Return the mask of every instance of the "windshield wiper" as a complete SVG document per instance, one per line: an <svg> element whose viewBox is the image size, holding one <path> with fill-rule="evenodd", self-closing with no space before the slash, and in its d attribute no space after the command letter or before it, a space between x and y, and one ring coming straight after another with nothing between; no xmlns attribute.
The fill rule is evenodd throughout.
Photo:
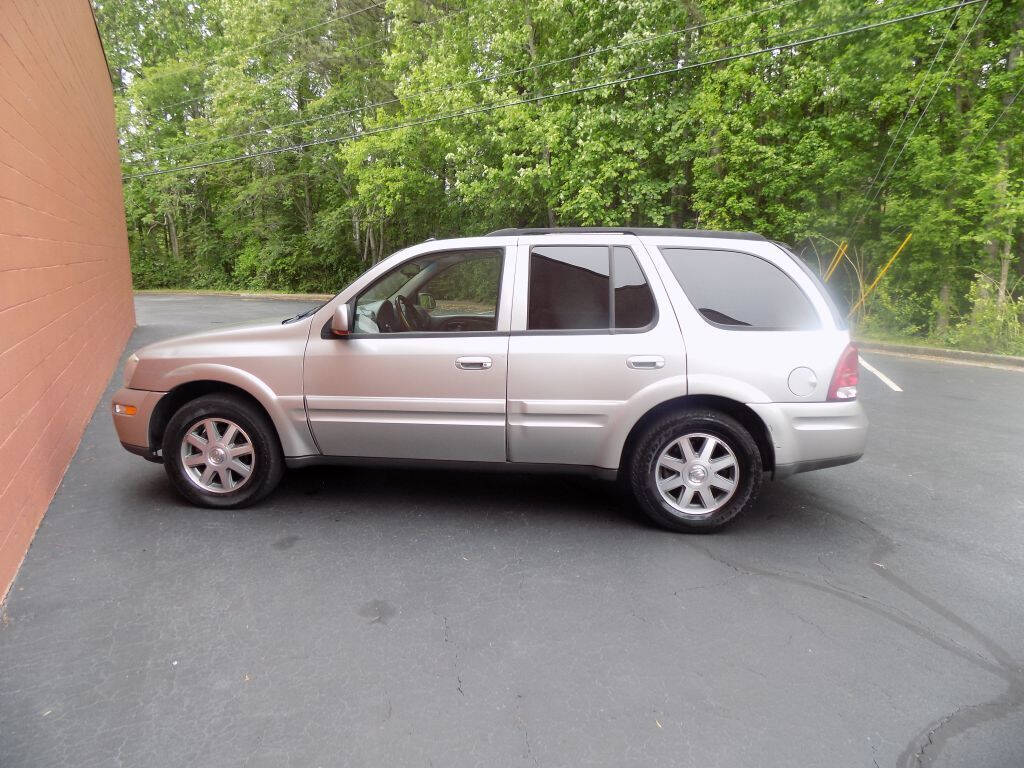
<svg viewBox="0 0 1024 768"><path fill-rule="evenodd" d="M325 306L326 302L322 303L296 315L287 318L282 321L282 324L292 323L310 316L316 312L324 306Z"/></svg>

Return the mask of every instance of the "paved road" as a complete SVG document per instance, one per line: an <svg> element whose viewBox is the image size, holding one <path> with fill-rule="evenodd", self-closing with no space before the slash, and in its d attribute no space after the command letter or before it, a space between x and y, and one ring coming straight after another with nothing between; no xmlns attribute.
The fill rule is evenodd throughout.
<svg viewBox="0 0 1024 768"><path fill-rule="evenodd" d="M869 355L868 360L906 390L898 394L867 373L861 389L874 426L868 454L860 463L769 484L758 509L721 534L701 537L668 534L649 527L605 484L579 479L334 468L291 472L276 495L253 511L219 512L188 507L169 491L162 469L121 451L102 402L13 586L0 622L0 763L6 768L53 766L632 766L962 766L1000 768L1024 765L1024 479L1024 373ZM243 318L292 313L305 305L260 300L144 296L137 299L139 323L128 351L154 339Z"/></svg>

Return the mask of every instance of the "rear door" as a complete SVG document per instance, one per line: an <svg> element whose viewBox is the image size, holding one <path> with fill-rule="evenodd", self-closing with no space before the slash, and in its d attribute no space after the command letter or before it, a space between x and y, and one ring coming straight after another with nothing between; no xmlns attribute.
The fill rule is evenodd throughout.
<svg viewBox="0 0 1024 768"><path fill-rule="evenodd" d="M664 287L639 239L624 234L521 236L518 247L508 378L508 448L510 461L615 467L625 434L645 408L648 391L656 399L685 394L685 355L678 325L672 311L658 311L659 303L668 308Z"/></svg>

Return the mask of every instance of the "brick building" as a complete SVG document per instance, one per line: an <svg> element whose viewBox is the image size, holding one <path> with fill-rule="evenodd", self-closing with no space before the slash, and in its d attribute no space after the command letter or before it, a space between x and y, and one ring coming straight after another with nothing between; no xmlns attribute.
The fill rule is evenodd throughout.
<svg viewBox="0 0 1024 768"><path fill-rule="evenodd" d="M111 81L89 0L0 0L0 597L8 589L135 323Z"/></svg>

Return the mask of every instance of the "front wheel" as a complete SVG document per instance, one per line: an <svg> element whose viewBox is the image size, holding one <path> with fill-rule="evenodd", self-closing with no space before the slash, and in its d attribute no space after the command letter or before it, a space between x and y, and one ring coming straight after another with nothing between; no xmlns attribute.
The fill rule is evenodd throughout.
<svg viewBox="0 0 1024 768"><path fill-rule="evenodd" d="M176 490L189 501L196 505L217 508L236 508L250 505L262 499L274 489L282 476L284 463L279 441L273 426L260 410L241 398L224 394L212 394L200 397L185 404L171 417L164 434L162 449L165 469Z"/></svg>
<svg viewBox="0 0 1024 768"><path fill-rule="evenodd" d="M759 449L749 432L735 419L718 411L700 410L680 413L665 418L651 425L639 440L627 467L633 495L644 512L660 526L677 531L704 532L720 528L752 505L760 489L763 469Z"/></svg>

